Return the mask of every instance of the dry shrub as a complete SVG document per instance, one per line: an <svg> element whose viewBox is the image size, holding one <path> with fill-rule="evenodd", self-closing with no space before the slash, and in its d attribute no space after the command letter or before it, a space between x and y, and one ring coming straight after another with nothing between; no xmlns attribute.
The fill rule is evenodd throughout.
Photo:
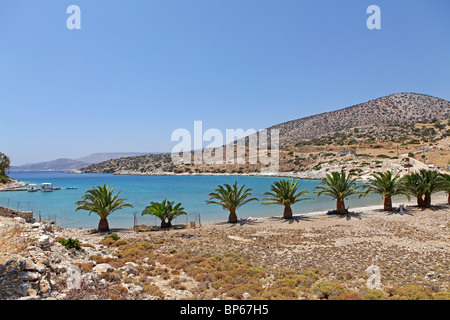
<svg viewBox="0 0 450 320"><path fill-rule="evenodd" d="M261 286L261 285L252 283L254 284L241 284L234 286L227 292L227 296L231 297L231 298L240 300L243 299L243 294L245 293L249 293L252 297L255 296L259 295L263 290Z"/></svg>
<svg viewBox="0 0 450 320"><path fill-rule="evenodd" d="M331 299L332 297L341 295L347 293L346 289L340 284L336 282L332 282L324 281L313 286L312 291L312 293L316 295L318 299Z"/></svg>
<svg viewBox="0 0 450 320"><path fill-rule="evenodd" d="M128 289L125 287L121 285L114 285L116 286L112 286L111 289L115 291L119 294L121 294L128 293Z"/></svg>
<svg viewBox="0 0 450 320"><path fill-rule="evenodd" d="M186 286L182 284L182 283L186 281L185 279L175 279L171 281L170 280L169 284L171 287L177 290L187 290Z"/></svg>
<svg viewBox="0 0 450 320"><path fill-rule="evenodd" d="M95 246L92 245L88 243L83 243L82 242L81 247L87 247L95 249Z"/></svg>
<svg viewBox="0 0 450 320"><path fill-rule="evenodd" d="M211 282L213 279L211 275L207 273L200 273L193 276L194 280L198 282Z"/></svg>
<svg viewBox="0 0 450 320"><path fill-rule="evenodd" d="M109 295L109 299L112 300L116 301L121 300L123 300L122 296L118 294L114 293L110 293Z"/></svg>
<svg viewBox="0 0 450 320"><path fill-rule="evenodd" d="M371 289L364 287L362 289L361 287L359 294L363 299L368 300L384 300L386 299L385 295L382 291L374 289Z"/></svg>
<svg viewBox="0 0 450 320"><path fill-rule="evenodd" d="M130 243L126 240L124 239L119 239L115 241L114 242L112 245L112 247L118 247L123 246L128 244Z"/></svg>
<svg viewBox="0 0 450 320"><path fill-rule="evenodd" d="M139 250L147 252L149 252L153 250L154 246L153 244L147 241L139 241L136 246L138 249Z"/></svg>
<svg viewBox="0 0 450 320"><path fill-rule="evenodd" d="M104 279L109 282L121 283L121 275L117 273L113 272L103 272L105 273L101 273L99 276L100 279Z"/></svg>
<svg viewBox="0 0 450 320"><path fill-rule="evenodd" d="M433 297L434 300L450 300L450 292L448 291L446 292L439 292L434 294Z"/></svg>
<svg viewBox="0 0 450 320"><path fill-rule="evenodd" d="M134 246L130 244L127 244L119 247L120 251L117 256L121 259L125 259L128 261L136 261L137 258L142 258L142 255L140 251Z"/></svg>
<svg viewBox="0 0 450 320"><path fill-rule="evenodd" d="M108 237L104 238L102 241L98 242L101 244L109 247L115 244L116 241L110 237Z"/></svg>
<svg viewBox="0 0 450 320"><path fill-rule="evenodd" d="M261 293L259 297L263 299L272 300L293 300L297 299L297 295L294 291L287 288L279 288L273 289L275 288L269 288Z"/></svg>
<svg viewBox="0 0 450 320"><path fill-rule="evenodd" d="M398 287L388 288L387 292L391 299L396 300L431 300L433 297L431 293L427 288L418 285L410 284L403 287Z"/></svg>
<svg viewBox="0 0 450 320"><path fill-rule="evenodd" d="M58 243L63 240L65 240L65 238L63 237L57 237L55 240L55 242L59 242Z"/></svg>
<svg viewBox="0 0 450 320"><path fill-rule="evenodd" d="M334 296L329 300L364 300L363 298L356 293L354 292L349 292L338 296Z"/></svg>
<svg viewBox="0 0 450 320"><path fill-rule="evenodd" d="M298 274L293 271L289 270L281 270L279 272L276 280L272 285L273 288L287 288L293 290L297 290L299 286L302 289L306 288L305 287L309 282L306 276L302 274Z"/></svg>
<svg viewBox="0 0 450 320"><path fill-rule="evenodd" d="M164 293L160 290L160 288L153 284L143 285L143 292L146 293L147 293L153 296L157 296L163 299L165 298L165 297Z"/></svg>
<svg viewBox="0 0 450 320"><path fill-rule="evenodd" d="M89 263L74 263L74 265L79 267L81 272L84 273L91 272L93 268Z"/></svg>
<svg viewBox="0 0 450 320"><path fill-rule="evenodd" d="M109 257L94 255L95 256L90 256L90 258L89 259L94 261L98 264L105 263L110 263L112 259Z"/></svg>

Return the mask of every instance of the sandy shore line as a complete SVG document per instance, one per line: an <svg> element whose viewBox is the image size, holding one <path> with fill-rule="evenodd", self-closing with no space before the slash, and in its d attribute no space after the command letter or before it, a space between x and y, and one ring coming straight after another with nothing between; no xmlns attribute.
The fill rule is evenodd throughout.
<svg viewBox="0 0 450 320"><path fill-rule="evenodd" d="M295 215L290 221L280 216L242 219L237 224L230 224L225 221L203 223L200 227L161 231L137 231L130 228L113 228L107 233L98 233L89 228L70 229L47 224L23 224L18 228L16 219L0 217L0 264L10 261L5 267L26 266L36 272L17 273L23 284L18 286L14 269L4 271L3 281L10 284L9 297L23 297L27 299L50 297L58 299L91 298L105 299L104 292L109 292L109 297L118 298L117 293L128 299L229 299L244 299L256 297L315 299L323 297L319 288L322 283L330 284L343 295L343 287L357 296L367 297L368 266L376 266L381 272L381 297L389 298L392 292L410 297L409 293L396 288L412 284L426 289L414 289L414 294L429 297L438 293L446 294L450 288L450 207L444 194L432 198L432 208L422 209L410 203L405 203L406 213L384 212L381 205L350 209L348 216L328 215L322 212ZM87 286L82 296L66 287L67 273L75 265L81 269L81 277ZM67 250L56 240L61 238L78 239L84 248L83 252ZM280 288L277 284L291 285L289 274L308 282L298 287ZM105 235L116 233L121 239L105 241ZM47 287L43 275L50 273L52 279ZM233 273L234 267L243 272L238 274ZM222 277L231 277L225 282L221 282ZM231 278L241 282L230 284ZM247 278L239 278L246 273Z"/></svg>

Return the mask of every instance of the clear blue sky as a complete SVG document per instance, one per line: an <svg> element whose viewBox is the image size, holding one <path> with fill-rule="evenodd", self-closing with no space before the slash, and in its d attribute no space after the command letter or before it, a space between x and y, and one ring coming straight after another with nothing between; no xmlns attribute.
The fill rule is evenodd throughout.
<svg viewBox="0 0 450 320"><path fill-rule="evenodd" d="M193 121L202 120L204 129L217 128L225 132L225 128L260 129L282 122L345 107L397 92L414 92L427 94L450 100L450 1L446 0L349 0L343 1L327 0L131 0L97 1L73 0L2 0L0 4L0 151L9 155L14 165L66 157L76 158L96 152L132 152L170 151L176 143L170 141L171 132L179 127L193 130ZM68 30L66 8L73 3L81 7L81 30ZM373 3L381 8L381 30L368 30L366 8Z"/></svg>

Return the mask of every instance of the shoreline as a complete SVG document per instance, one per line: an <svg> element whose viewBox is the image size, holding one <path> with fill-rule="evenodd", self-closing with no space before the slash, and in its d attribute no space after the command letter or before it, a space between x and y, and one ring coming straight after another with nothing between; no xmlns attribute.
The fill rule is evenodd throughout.
<svg viewBox="0 0 450 320"><path fill-rule="evenodd" d="M0 186L0 192L14 191L14 189L21 188L28 186L28 183L17 180L13 178L9 178L10 180L9 182L4 185Z"/></svg>
<svg viewBox="0 0 450 320"><path fill-rule="evenodd" d="M348 215L361 214L366 214L375 211L379 211L388 214L395 214L399 213L395 210L400 205L404 205L406 211L409 209L418 209L414 198L409 201L397 202L393 202L393 211L383 211L383 202L380 198L380 205L375 205L351 208L350 207ZM237 224L228 223L226 217L228 216L225 214L223 219L211 221L202 221L200 227L195 227L198 228L220 226L225 225L231 227L235 225L241 225L251 221L256 222L267 222L276 219L289 222L289 220L283 220L281 212L279 215L274 215L262 217L254 217L250 216L245 218L239 218ZM345 217L346 215L329 214L323 211L310 211L312 212L300 213L293 213L293 220L298 220L304 218L312 217L321 219L333 216L338 217ZM432 198L432 207L447 205L447 196L440 192ZM118 230L135 232L133 227L114 227L110 222L111 230ZM85 227L60 227L64 229L75 230L95 230L95 228ZM151 225L139 224L136 226L155 227L160 228L160 223L155 224ZM178 226L185 226L187 227L180 230L190 229L188 224L181 224L176 225ZM177 229L168 229L169 232L179 230ZM330 210L334 210L336 208L330 208ZM157 230L161 232L165 230Z"/></svg>

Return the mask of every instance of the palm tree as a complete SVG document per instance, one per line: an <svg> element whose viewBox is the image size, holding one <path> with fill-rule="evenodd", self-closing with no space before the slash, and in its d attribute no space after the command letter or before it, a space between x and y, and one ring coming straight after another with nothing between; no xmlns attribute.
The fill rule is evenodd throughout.
<svg viewBox="0 0 450 320"><path fill-rule="evenodd" d="M443 176L436 171L432 170L421 169L418 173L413 173L406 175L403 179L403 183L406 188L408 193L413 195L417 197L417 203L419 207L423 208L427 208L431 207L431 198L432 194L440 191L445 190L446 185L446 181Z"/></svg>
<svg viewBox="0 0 450 320"><path fill-rule="evenodd" d="M149 207L148 205L143 211L142 215L150 214L155 216L161 219L161 228L172 228L172 220L178 216L188 214L184 210L181 203L174 205L175 201L168 201L165 198L161 203L155 202L151 202Z"/></svg>
<svg viewBox="0 0 450 320"><path fill-rule="evenodd" d="M292 219L292 210L291 205L303 200L306 200L307 198L300 199L300 197L309 193L306 189L298 191L299 186L299 181L295 181L294 178L292 181L288 180L283 180L277 181L272 184L270 188L272 192L265 192L264 195L271 196L262 200L266 200L261 205L266 205L275 204L284 205L284 210L283 219Z"/></svg>
<svg viewBox="0 0 450 320"><path fill-rule="evenodd" d="M250 202L259 199L255 198L250 198L252 194L250 188L244 190L245 185L238 187L237 180L233 186L227 184L221 185L214 189L216 192L209 193L210 199L205 201L208 204L217 204L223 207L224 210L228 210L230 214L229 213L228 223L235 223L238 221L236 212L238 208Z"/></svg>
<svg viewBox="0 0 450 320"><path fill-rule="evenodd" d="M346 174L343 168L340 172L332 172L325 177L325 178L321 180L321 184L313 189L320 190L313 192L319 196L323 194L333 197L337 202L337 214L344 214L348 213L347 209L345 208L345 204L344 200L350 196L356 194L361 194L356 185L356 180L353 173Z"/></svg>
<svg viewBox="0 0 450 320"><path fill-rule="evenodd" d="M386 172L378 172L371 174L372 179L362 187L366 189L363 195L368 195L366 194L373 193L380 194L384 199L384 211L392 211L392 197L400 195L405 195L409 200L409 196L404 186L401 182L400 174L394 176L392 171L388 171Z"/></svg>
<svg viewBox="0 0 450 320"><path fill-rule="evenodd" d="M437 192L445 190L445 181L443 177L437 171L431 170L422 169L420 172L421 180L423 185L424 195L424 205L427 209L431 207L431 195Z"/></svg>
<svg viewBox="0 0 450 320"><path fill-rule="evenodd" d="M418 207L424 207L425 203L423 197L424 196L423 183L421 182L421 178L419 174L414 172L404 176L401 180L401 184L402 183L405 190L408 194L413 196L417 198L417 203Z"/></svg>
<svg viewBox="0 0 450 320"><path fill-rule="evenodd" d="M84 210L89 211L89 215L93 212L100 216L100 221L98 227L99 232L109 231L109 224L107 218L110 214L117 210L129 207L134 207L130 204L125 203L126 199L120 199L118 198L121 191L113 195L114 190L112 187L104 185L105 186L100 186L94 187L86 192L82 197L83 200L76 202L77 207L76 211L80 210Z"/></svg>
<svg viewBox="0 0 450 320"><path fill-rule="evenodd" d="M448 197L448 203L450 206L450 174L442 174L442 176L444 180L443 184L444 184L443 190L447 193Z"/></svg>

